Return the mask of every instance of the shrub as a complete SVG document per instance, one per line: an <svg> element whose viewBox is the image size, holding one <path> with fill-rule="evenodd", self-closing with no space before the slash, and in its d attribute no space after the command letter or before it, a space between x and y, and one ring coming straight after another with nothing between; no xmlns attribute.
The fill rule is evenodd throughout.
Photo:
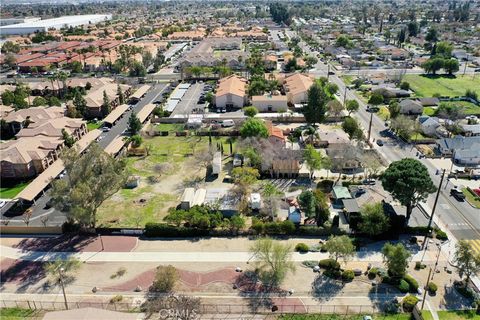
<svg viewBox="0 0 480 320"><path fill-rule="evenodd" d="M445 241L448 240L448 236L447 236L446 232L443 231L439 229L436 229L435 232L435 237L439 240Z"/></svg>
<svg viewBox="0 0 480 320"><path fill-rule="evenodd" d="M318 264L319 266L320 267L329 270L339 270L340 268L340 264L336 261L333 259L322 259L324 260L320 260Z"/></svg>
<svg viewBox="0 0 480 320"><path fill-rule="evenodd" d="M144 235L147 237L196 237L205 236L209 234L208 230L196 229L198 228L177 227L162 223L153 223L151 222L146 224L144 231Z"/></svg>
<svg viewBox="0 0 480 320"><path fill-rule="evenodd" d="M412 276L407 274L406 276L402 279L408 283L410 290L410 292L414 292L415 293L417 292L419 287L418 283Z"/></svg>
<svg viewBox="0 0 480 320"><path fill-rule="evenodd" d="M418 298L412 295L408 295L403 299L402 303L404 311L409 312L413 311L413 309L419 300Z"/></svg>
<svg viewBox="0 0 480 320"><path fill-rule="evenodd" d="M399 290L403 293L405 293L409 291L410 287L408 283L407 281L406 283L406 281L402 279L399 284L398 287Z"/></svg>
<svg viewBox="0 0 480 320"><path fill-rule="evenodd" d="M428 292L433 295L435 294L438 289L438 287L435 283L431 282L430 281L427 287Z"/></svg>
<svg viewBox="0 0 480 320"><path fill-rule="evenodd" d="M307 261L302 261L302 265L306 266L304 267L312 268L312 269L319 264L318 263L318 262L314 260L305 260Z"/></svg>
<svg viewBox="0 0 480 320"><path fill-rule="evenodd" d="M342 280L348 282L353 280L355 276L353 270L345 270L344 272L343 270L342 276Z"/></svg>
<svg viewBox="0 0 480 320"><path fill-rule="evenodd" d="M296 230L295 224L291 221L290 220L286 220L280 223L281 231L287 235L294 234Z"/></svg>
<svg viewBox="0 0 480 320"><path fill-rule="evenodd" d="M323 274L324 275L327 277L334 279L339 279L342 275L341 271L337 269L328 269L324 271Z"/></svg>
<svg viewBox="0 0 480 320"><path fill-rule="evenodd" d="M371 268L368 272L368 278L372 280L375 278L378 272L378 269L376 268Z"/></svg>
<svg viewBox="0 0 480 320"><path fill-rule="evenodd" d="M415 264L415 270L420 270L421 268L421 262L419 261L418 260Z"/></svg>
<svg viewBox="0 0 480 320"><path fill-rule="evenodd" d="M172 291L175 285L175 284L179 277L178 272L176 268L170 265L166 266L158 266L155 274L154 281L148 291L154 292L167 293Z"/></svg>
<svg viewBox="0 0 480 320"><path fill-rule="evenodd" d="M253 218L252 220L252 224L251 229L253 229L254 230L256 234L263 234L265 231L265 225L263 222L256 218Z"/></svg>
<svg viewBox="0 0 480 320"><path fill-rule="evenodd" d="M304 253L309 251L309 246L307 244L303 243L298 243L295 247L295 251L299 252Z"/></svg>
<svg viewBox="0 0 480 320"><path fill-rule="evenodd" d="M123 300L123 296L121 295L117 295L115 296L110 299L110 303L113 303L111 304L121 302Z"/></svg>

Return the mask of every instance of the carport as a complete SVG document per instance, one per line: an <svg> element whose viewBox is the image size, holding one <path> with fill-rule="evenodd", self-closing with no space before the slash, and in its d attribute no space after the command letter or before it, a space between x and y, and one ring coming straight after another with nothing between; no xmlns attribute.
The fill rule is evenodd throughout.
<svg viewBox="0 0 480 320"><path fill-rule="evenodd" d="M129 107L125 104L123 104L118 106L107 115L108 116L104 118L103 122L112 126L113 126L116 121L127 111Z"/></svg>

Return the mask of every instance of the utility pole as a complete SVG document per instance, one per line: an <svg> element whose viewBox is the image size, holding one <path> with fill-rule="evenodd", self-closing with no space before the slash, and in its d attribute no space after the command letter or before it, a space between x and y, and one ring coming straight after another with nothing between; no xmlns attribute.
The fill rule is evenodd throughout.
<svg viewBox="0 0 480 320"><path fill-rule="evenodd" d="M66 296L64 284L63 278L63 274L64 268L60 268L59 271L59 278L63 294L65 306L66 310L69 310Z"/></svg>
<svg viewBox="0 0 480 320"><path fill-rule="evenodd" d="M346 107L346 100L347 90L347 86L345 86L344 95L343 101L344 107L345 109Z"/></svg>
<svg viewBox="0 0 480 320"><path fill-rule="evenodd" d="M430 280L430 276L432 271L431 267L429 270L428 278L427 276L427 281L426 285L424 289L424 293L421 307L421 311L423 310L425 302L426 296L427 291Z"/></svg>
<svg viewBox="0 0 480 320"><path fill-rule="evenodd" d="M433 218L438 200L442 185L446 170L444 169L443 168L442 174L437 192L431 214L428 225L427 230L428 233L430 233L430 229L432 224ZM428 234L425 235L425 236L423 245L426 251L427 245L427 238Z"/></svg>
<svg viewBox="0 0 480 320"><path fill-rule="evenodd" d="M369 123L368 136L367 140L368 144L370 142L371 132L373 117L373 112L370 112L370 116L371 114Z"/></svg>

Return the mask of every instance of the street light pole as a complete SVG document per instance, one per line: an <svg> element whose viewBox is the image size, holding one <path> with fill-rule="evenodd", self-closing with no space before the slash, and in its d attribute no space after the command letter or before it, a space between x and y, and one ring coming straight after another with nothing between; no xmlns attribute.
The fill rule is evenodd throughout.
<svg viewBox="0 0 480 320"><path fill-rule="evenodd" d="M369 124L368 135L367 142L370 143L371 132L372 126L373 116L373 112L370 112L370 119Z"/></svg>
<svg viewBox="0 0 480 320"><path fill-rule="evenodd" d="M65 307L67 311L69 309L68 306L65 290L63 278L63 274L64 268L60 268L59 271L59 278L61 286L64 299Z"/></svg>
<svg viewBox="0 0 480 320"><path fill-rule="evenodd" d="M432 224L433 218L437 204L443 181L445 174L446 170L444 169L443 168L442 175L440 181L440 182L435 199L435 201L432 210L428 225L427 229L427 233L424 238L424 242L423 245L426 250L426 245L427 237L430 230Z"/></svg>
<svg viewBox="0 0 480 320"><path fill-rule="evenodd" d="M104 251L104 245L103 240L100 233L99 235L98 233L98 237L99 236L102 248L102 251Z"/></svg>

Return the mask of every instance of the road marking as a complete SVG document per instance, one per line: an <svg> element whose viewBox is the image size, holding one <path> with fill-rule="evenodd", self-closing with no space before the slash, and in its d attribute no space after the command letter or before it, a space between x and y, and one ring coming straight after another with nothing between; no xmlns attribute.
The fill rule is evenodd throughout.
<svg viewBox="0 0 480 320"><path fill-rule="evenodd" d="M480 239L475 239L477 240L466 240L470 245L472 249L476 254L480 254Z"/></svg>

